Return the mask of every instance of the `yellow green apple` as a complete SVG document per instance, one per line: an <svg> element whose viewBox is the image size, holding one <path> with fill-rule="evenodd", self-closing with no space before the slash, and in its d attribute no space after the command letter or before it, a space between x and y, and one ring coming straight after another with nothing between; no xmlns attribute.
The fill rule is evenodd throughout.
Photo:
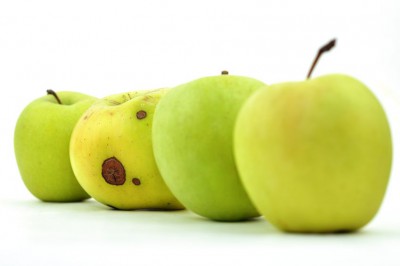
<svg viewBox="0 0 400 266"><path fill-rule="evenodd" d="M48 90L49 95L44 96L33 101L23 110L19 117L15 128L14 137L14 146L16 159L21 176L25 185L34 196L44 201L57 202L62 202L81 201L90 197L79 184L74 175L71 165L69 155L69 146L71 134L76 123L81 116L97 98L80 93L67 91L55 93L51 90Z"/></svg>
<svg viewBox="0 0 400 266"><path fill-rule="evenodd" d="M187 208L197 214L217 221L234 221L248 219L259 215L245 191L240 181L234 160L232 143L234 123L238 112L242 104L251 94L264 85L264 83L253 78L230 75L225 71L222 75L201 78L173 88L169 93L162 98L156 109L153 126L153 136L154 152L157 164L164 179L168 186L181 203Z"/></svg>
<svg viewBox="0 0 400 266"><path fill-rule="evenodd" d="M72 166L77 179L84 189L96 200L113 208L126 210L135 209L182 209L183 207L172 194L164 182L155 163L152 146L152 122L155 108L160 99L167 93L166 88L152 91L142 91L123 93L107 97L98 101L82 115L73 132L70 148Z"/></svg>
<svg viewBox="0 0 400 266"><path fill-rule="evenodd" d="M280 83L259 90L248 99L241 110L236 123L234 140L235 156L241 179L250 197L259 211L273 224L283 230L293 232L325 232L354 231L364 226L376 215L385 193L391 169L392 155L392 146L390 128L384 109L371 91L360 81L347 75L331 74L304 81Z"/></svg>

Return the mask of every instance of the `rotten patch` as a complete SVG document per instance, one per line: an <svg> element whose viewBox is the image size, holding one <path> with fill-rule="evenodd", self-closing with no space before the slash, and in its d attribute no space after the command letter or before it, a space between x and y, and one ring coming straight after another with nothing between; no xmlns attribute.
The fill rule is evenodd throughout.
<svg viewBox="0 0 400 266"><path fill-rule="evenodd" d="M114 157L112 157L105 160L102 165L102 175L105 180L108 184L115 185L122 185L125 183L126 177L125 170L122 164L119 160Z"/></svg>
<svg viewBox="0 0 400 266"><path fill-rule="evenodd" d="M137 119L142 120L140 119L144 119L147 115L146 111L142 110L141 110L137 112L136 115Z"/></svg>

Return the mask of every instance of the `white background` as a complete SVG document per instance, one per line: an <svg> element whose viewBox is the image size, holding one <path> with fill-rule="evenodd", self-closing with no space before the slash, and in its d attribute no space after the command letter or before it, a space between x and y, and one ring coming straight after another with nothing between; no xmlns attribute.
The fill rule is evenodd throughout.
<svg viewBox="0 0 400 266"><path fill-rule="evenodd" d="M398 158L400 129L400 29L400 1L356 1L346 0L326 1L308 0L294 1L218 0L186 1L0 1L0 88L3 96L0 106L0 154L1 158L0 213L0 265L400 265L400 163ZM359 233L343 235L294 235L278 232L262 219L243 223L216 223L201 218L189 212L112 211L92 200L73 204L45 204L33 198L25 188L18 173L13 151L13 131L18 115L29 102L43 95L46 89L78 91L100 97L126 91L174 86L203 76L216 75L225 68L232 74L250 76L271 83L303 79L318 48L333 37L338 38L337 47L320 61L313 76L337 72L350 74L360 79L372 89L386 109L392 128L394 147L393 169L389 186L382 208L374 220Z"/></svg>

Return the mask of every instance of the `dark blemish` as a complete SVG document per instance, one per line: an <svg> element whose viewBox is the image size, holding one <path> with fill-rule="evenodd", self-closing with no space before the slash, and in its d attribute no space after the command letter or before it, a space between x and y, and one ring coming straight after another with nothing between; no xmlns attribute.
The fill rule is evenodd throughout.
<svg viewBox="0 0 400 266"><path fill-rule="evenodd" d="M139 178L133 178L132 181L133 184L137 186L141 184L141 182Z"/></svg>
<svg viewBox="0 0 400 266"><path fill-rule="evenodd" d="M105 180L108 184L115 185L120 185L124 184L126 179L125 170L122 164L119 160L114 157L112 157L105 160L102 165L102 175Z"/></svg>
<svg viewBox="0 0 400 266"><path fill-rule="evenodd" d="M93 114L93 112L88 112L90 113L86 113L83 118L85 120L89 119Z"/></svg>
<svg viewBox="0 0 400 266"><path fill-rule="evenodd" d="M227 75L230 73L226 70L222 70L224 71L221 71L221 75Z"/></svg>
<svg viewBox="0 0 400 266"><path fill-rule="evenodd" d="M144 119L147 115L146 111L142 110L141 110L137 112L136 115L137 119L142 120L140 119Z"/></svg>

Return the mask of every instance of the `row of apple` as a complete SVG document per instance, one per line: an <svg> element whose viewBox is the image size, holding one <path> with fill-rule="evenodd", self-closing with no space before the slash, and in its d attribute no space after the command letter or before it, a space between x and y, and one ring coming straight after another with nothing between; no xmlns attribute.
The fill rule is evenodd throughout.
<svg viewBox="0 0 400 266"><path fill-rule="evenodd" d="M25 108L18 119L15 131L15 154L22 179L31 193L43 201L80 201L92 197L99 202L117 209L188 209L199 215L218 221L240 221L263 215L269 222L283 230L293 232L328 232L357 230L367 224L377 213L385 193L390 173L392 158L392 145L389 124L384 111L377 99L363 83L347 75L333 74L310 79L311 73L320 55L333 47L336 42L332 41L320 49L305 81L281 83L267 86L261 81L247 77L230 75L225 70L221 75L202 78L168 89L123 93L99 99L75 92L60 92L48 91L48 95L34 101Z"/></svg>

